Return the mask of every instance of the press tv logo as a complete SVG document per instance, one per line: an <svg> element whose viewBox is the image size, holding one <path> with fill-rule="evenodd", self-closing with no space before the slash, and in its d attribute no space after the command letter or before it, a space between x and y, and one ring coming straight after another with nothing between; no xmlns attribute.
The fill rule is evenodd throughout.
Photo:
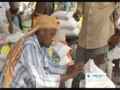
<svg viewBox="0 0 120 90"><path fill-rule="evenodd" d="M94 78L98 78L96 79L101 78L105 78L106 77L106 73L86 73L86 79Z"/></svg>

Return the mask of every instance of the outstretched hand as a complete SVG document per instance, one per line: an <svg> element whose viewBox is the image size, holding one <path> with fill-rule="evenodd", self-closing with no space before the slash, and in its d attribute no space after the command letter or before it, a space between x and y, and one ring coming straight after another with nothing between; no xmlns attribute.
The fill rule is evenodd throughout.
<svg viewBox="0 0 120 90"><path fill-rule="evenodd" d="M9 29L10 35L13 31L13 25L11 23L9 26Z"/></svg>
<svg viewBox="0 0 120 90"><path fill-rule="evenodd" d="M99 55L94 58L93 59L95 64L98 66L101 64L103 64L105 62L104 59L105 54L101 54Z"/></svg>
<svg viewBox="0 0 120 90"><path fill-rule="evenodd" d="M78 75L78 74L83 72L84 64L82 61L81 63L75 64L77 65L68 66L67 73L69 73L73 79L74 78Z"/></svg>
<svg viewBox="0 0 120 90"><path fill-rule="evenodd" d="M73 14L73 18L77 21L81 20L80 19L80 11L78 10Z"/></svg>

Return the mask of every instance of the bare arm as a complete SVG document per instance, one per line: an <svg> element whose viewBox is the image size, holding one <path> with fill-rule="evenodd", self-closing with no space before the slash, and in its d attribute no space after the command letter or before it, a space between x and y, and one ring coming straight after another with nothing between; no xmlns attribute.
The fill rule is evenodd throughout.
<svg viewBox="0 0 120 90"><path fill-rule="evenodd" d="M93 58L96 65L99 65L105 63L107 61L117 60L120 59L120 54L119 56L120 52L120 43L116 45L115 48L114 48L105 54L101 54L97 56L94 58Z"/></svg>
<svg viewBox="0 0 120 90"><path fill-rule="evenodd" d="M6 16L8 21L10 25L13 25L11 15L10 10L7 10L6 12Z"/></svg>
<svg viewBox="0 0 120 90"><path fill-rule="evenodd" d="M73 16L76 21L79 21L81 16L83 15L84 3L85 2L77 2L77 9Z"/></svg>
<svg viewBox="0 0 120 90"><path fill-rule="evenodd" d="M12 19L10 11L10 6L8 2L4 2L5 4L4 3L6 12L6 17L9 23L9 32L12 33L13 31L13 26Z"/></svg>

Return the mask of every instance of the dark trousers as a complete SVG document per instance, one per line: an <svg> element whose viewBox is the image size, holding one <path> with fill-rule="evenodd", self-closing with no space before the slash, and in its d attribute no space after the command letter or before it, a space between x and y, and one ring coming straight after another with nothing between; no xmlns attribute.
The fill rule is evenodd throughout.
<svg viewBox="0 0 120 90"><path fill-rule="evenodd" d="M109 49L108 45L105 46L100 48L92 49L87 49L83 48L78 45L75 53L75 64L80 63L78 62L84 61L86 63L88 60L93 58L100 54L107 53ZM73 78L72 87L75 88L79 88L79 86L80 80L84 79L84 75L83 74L79 74L74 80ZM101 66L100 68L102 69ZM104 69L104 68L103 67L103 69Z"/></svg>

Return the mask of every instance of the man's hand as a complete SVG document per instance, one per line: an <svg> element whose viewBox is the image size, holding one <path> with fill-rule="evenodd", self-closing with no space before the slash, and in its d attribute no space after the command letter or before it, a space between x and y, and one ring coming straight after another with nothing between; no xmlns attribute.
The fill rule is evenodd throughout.
<svg viewBox="0 0 120 90"><path fill-rule="evenodd" d="M67 73L72 77L70 78L75 78L78 74L83 72L84 63L82 62L75 65L69 66L68 65Z"/></svg>
<svg viewBox="0 0 120 90"><path fill-rule="evenodd" d="M67 72L65 73L69 73L75 69L75 67L77 67L79 65L83 64L84 66L84 62L80 62L82 63L79 63L75 65L71 65L67 67Z"/></svg>
<svg viewBox="0 0 120 90"><path fill-rule="evenodd" d="M79 21L81 16L80 13L80 11L78 10L73 14L73 18L77 21Z"/></svg>
<svg viewBox="0 0 120 90"><path fill-rule="evenodd" d="M13 24L10 24L9 27L9 29L10 35L13 31Z"/></svg>
<svg viewBox="0 0 120 90"><path fill-rule="evenodd" d="M66 74L62 74L60 77L60 82L63 82L71 78L75 78L79 75L78 74L83 72L84 63L78 63L78 64L70 66L68 66Z"/></svg>
<svg viewBox="0 0 120 90"><path fill-rule="evenodd" d="M93 59L96 65L99 66L99 65L104 63L105 62L104 59L105 54L101 54L99 55L94 58Z"/></svg>
<svg viewBox="0 0 120 90"><path fill-rule="evenodd" d="M110 47L110 49L113 49L118 43L119 45L119 41L120 37L119 33L117 34L118 33L115 34L110 38L108 43ZM116 32L118 32L117 30Z"/></svg>

